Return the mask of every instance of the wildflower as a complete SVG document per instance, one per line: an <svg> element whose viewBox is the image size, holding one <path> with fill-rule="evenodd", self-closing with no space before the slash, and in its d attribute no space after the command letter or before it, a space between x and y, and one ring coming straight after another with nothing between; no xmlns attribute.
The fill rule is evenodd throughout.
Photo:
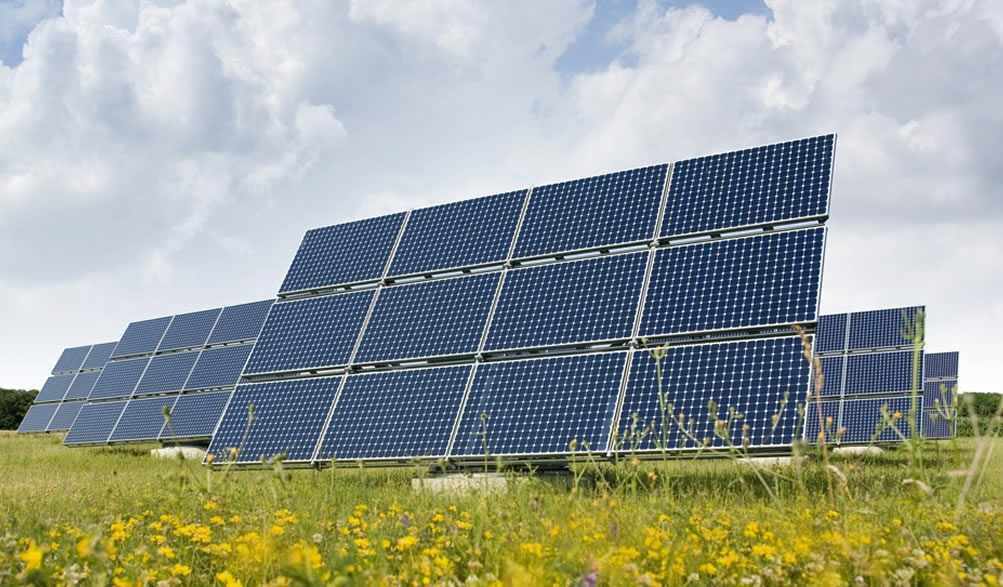
<svg viewBox="0 0 1003 587"><path fill-rule="evenodd" d="M174 559L176 555L174 550L171 547L165 546L158 548L158 552L163 556L168 559Z"/></svg>
<svg viewBox="0 0 1003 587"><path fill-rule="evenodd" d="M705 563L699 566L699 572L709 575L715 575L717 572L717 568L713 564L709 563Z"/></svg>
<svg viewBox="0 0 1003 587"><path fill-rule="evenodd" d="M90 537L86 536L78 541L75 548L78 558L82 558L86 557L90 550L91 542Z"/></svg>
<svg viewBox="0 0 1003 587"><path fill-rule="evenodd" d="M417 538L411 535L408 535L397 540L395 548L399 551L403 552L407 550L413 546L418 542Z"/></svg>
<svg viewBox="0 0 1003 587"><path fill-rule="evenodd" d="M285 531L283 527L279 525L274 525L272 526L271 527L271 534L275 536L279 536L285 534Z"/></svg>
<svg viewBox="0 0 1003 587"><path fill-rule="evenodd" d="M206 502L203 506L203 509L207 511L213 511L217 509L218 509L218 504L214 501L208 501L210 502Z"/></svg>
<svg viewBox="0 0 1003 587"><path fill-rule="evenodd" d="M209 521L213 524L223 526L221 525L225 525L225 521L222 517L217 515L218 516L212 516Z"/></svg>
<svg viewBox="0 0 1003 587"><path fill-rule="evenodd" d="M40 568L43 556L43 552L39 549L34 540L29 541L28 548L19 555L19 559L26 564L26 570L32 570Z"/></svg>
<svg viewBox="0 0 1003 587"><path fill-rule="evenodd" d="M225 587L243 587L242 583L235 578L229 571L224 571L216 574L216 579L222 583L223 583Z"/></svg>
<svg viewBox="0 0 1003 587"><path fill-rule="evenodd" d="M173 575L180 576L187 576L191 574L191 568L186 565L180 564L182 563L177 563L172 567L171 572Z"/></svg>

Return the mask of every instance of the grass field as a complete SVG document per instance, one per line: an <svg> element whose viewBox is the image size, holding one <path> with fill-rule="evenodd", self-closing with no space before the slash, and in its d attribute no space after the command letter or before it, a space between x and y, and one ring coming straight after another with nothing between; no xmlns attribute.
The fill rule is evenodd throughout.
<svg viewBox="0 0 1003 587"><path fill-rule="evenodd" d="M211 472L193 463L151 458L145 448L66 449L58 435L21 437L6 433L0 436L0 584L273 584L729 584L998 584L1003 577L1003 449L994 450L981 482L966 483L961 472L973 462L974 441L925 445L920 462L911 467L904 451L888 451L881 456L834 457L828 478L820 458L811 458L804 467L766 469L759 474L748 465L725 459L588 466L565 487L535 479L500 494L441 495L413 491L409 482L419 471L398 469Z"/></svg>

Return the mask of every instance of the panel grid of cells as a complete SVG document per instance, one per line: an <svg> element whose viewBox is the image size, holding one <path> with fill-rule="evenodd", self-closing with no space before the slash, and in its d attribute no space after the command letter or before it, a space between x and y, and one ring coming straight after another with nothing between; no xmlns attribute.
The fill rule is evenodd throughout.
<svg viewBox="0 0 1003 587"><path fill-rule="evenodd" d="M923 412L922 429L922 437L932 439L940 439L953 438L956 433L956 420L945 418L943 413L936 410L928 410Z"/></svg>
<svg viewBox="0 0 1003 587"><path fill-rule="evenodd" d="M842 427L846 430L840 439L840 443L853 444L876 442L896 442L901 440L897 431L908 438L910 431L908 416L912 399L906 396L887 398L872 398L845 400L843 404ZM886 407L887 418L882 413L882 407Z"/></svg>
<svg viewBox="0 0 1003 587"><path fill-rule="evenodd" d="M208 392L181 395L172 409L169 422L164 423L159 439L163 441L175 439L207 438L211 437L230 396L230 391Z"/></svg>
<svg viewBox="0 0 1003 587"><path fill-rule="evenodd" d="M632 449L647 451L689 449L707 442L711 447L742 446L744 429L750 447L789 445L798 434L797 402L802 401L810 380L810 364L802 357L802 342L796 337L777 338L668 347L662 360L662 388L658 386L655 357L647 351L636 351L634 355L618 428L624 451ZM724 438L715 435L715 422L730 420L730 428L720 429ZM643 439L637 435L646 428L653 431ZM660 392L667 408L663 413ZM742 419L733 418L734 414L742 414ZM632 429L635 436L629 439Z"/></svg>
<svg viewBox="0 0 1003 587"><path fill-rule="evenodd" d="M213 437L208 453L213 454L217 463L230 462L253 463L281 455L288 461L307 462L311 460L342 377L328 377L280 381L257 384L245 384L237 387ZM235 460L229 459L232 447L240 450ZM249 405L254 408L254 416L248 427Z"/></svg>
<svg viewBox="0 0 1003 587"><path fill-rule="evenodd" d="M487 264L506 260L510 249L527 192L523 190L414 210L410 214L399 244L393 256L389 273L390 277L468 266Z"/></svg>
<svg viewBox="0 0 1003 587"><path fill-rule="evenodd" d="M130 323L110 358L116 358L151 353L156 350L161 339L171 321L171 316Z"/></svg>
<svg viewBox="0 0 1003 587"><path fill-rule="evenodd" d="M394 214L310 230L306 233L280 289L280 293L286 293L379 279L383 276L399 233L405 213Z"/></svg>
<svg viewBox="0 0 1003 587"><path fill-rule="evenodd" d="M87 398L92 400L131 396L142 375L150 361L149 357L108 362Z"/></svg>
<svg viewBox="0 0 1003 587"><path fill-rule="evenodd" d="M424 282L381 289L375 307L367 325L354 362L359 363L477 352L500 278L499 272L472 276Z"/></svg>
<svg viewBox="0 0 1003 587"><path fill-rule="evenodd" d="M257 338L274 300L263 300L257 302L253 302L224 308L207 342L211 345L229 342L242 341Z"/></svg>
<svg viewBox="0 0 1003 587"><path fill-rule="evenodd" d="M153 357L134 393L136 395L144 395L180 391L183 387L199 355L198 351L161 355Z"/></svg>
<svg viewBox="0 0 1003 587"><path fill-rule="evenodd" d="M887 309L851 313L849 320L849 350L885 348L889 347L910 346L914 343L906 336L913 325L919 311L923 310L922 306L905 308Z"/></svg>
<svg viewBox="0 0 1003 587"><path fill-rule="evenodd" d="M525 268L511 271L506 275L491 323L485 349L495 350L578 343L631 337L648 258L647 251Z"/></svg>
<svg viewBox="0 0 1003 587"><path fill-rule="evenodd" d="M666 208L660 233L663 237L692 234L806 218L820 217L827 214L835 135L828 135L681 161L674 163Z"/></svg>
<svg viewBox="0 0 1003 587"><path fill-rule="evenodd" d="M88 398L96 382L101 375L101 371L87 371L78 373L64 396L64 401L84 399Z"/></svg>
<svg viewBox="0 0 1003 587"><path fill-rule="evenodd" d="M156 440L165 422L165 410L170 411L178 396L162 396L158 397L130 400L109 439L109 442L144 441Z"/></svg>
<svg viewBox="0 0 1003 587"><path fill-rule="evenodd" d="M523 223L518 233L514 258L530 257L653 239L667 174L667 163L643 168L553 184L533 188Z"/></svg>
<svg viewBox="0 0 1003 587"><path fill-rule="evenodd" d="M925 354L924 373L924 378L958 378L959 352L938 352Z"/></svg>
<svg viewBox="0 0 1003 587"><path fill-rule="evenodd" d="M821 395L825 397L839 396L842 392L843 376L843 371L845 358L841 356L837 357L824 357L820 359L822 368L823 384Z"/></svg>
<svg viewBox="0 0 1003 587"><path fill-rule="evenodd" d="M46 404L36 404L31 406L17 429L17 433L42 432L46 431L48 424L59 407L60 403L50 403Z"/></svg>
<svg viewBox="0 0 1003 587"><path fill-rule="evenodd" d="M845 396L883 393L909 393L912 387L913 351L908 351L853 355L847 357ZM922 366L922 352L918 358Z"/></svg>
<svg viewBox="0 0 1003 587"><path fill-rule="evenodd" d="M65 348L52 371L53 374L71 372L78 370L81 366L86 358L92 347L90 346L82 346L78 347Z"/></svg>
<svg viewBox="0 0 1003 587"><path fill-rule="evenodd" d="M338 399L318 454L320 460L440 458L444 457L472 366L458 366L394 371L349 376Z"/></svg>
<svg viewBox="0 0 1003 587"><path fill-rule="evenodd" d="M75 375L69 374L67 375L60 375L50 376L34 399L34 403L57 402L63 400L64 396L74 380Z"/></svg>
<svg viewBox="0 0 1003 587"><path fill-rule="evenodd" d="M451 455L457 457L473 457L485 455L485 445L491 455L527 455L566 454L572 451L570 444L574 439L577 451L584 452L587 445L593 454L605 451L610 431L627 356L626 352L605 353L480 364L474 376Z"/></svg>
<svg viewBox="0 0 1003 587"><path fill-rule="evenodd" d="M123 401L88 403L82 407L72 426L65 436L63 445L88 444L102 444L106 442L119 418L127 402Z"/></svg>
<svg viewBox="0 0 1003 587"><path fill-rule="evenodd" d="M813 400L805 406L805 440L813 445L819 442L819 411L821 407L821 420L824 424L825 438L826 443L835 443L839 434L841 401L827 401L819 403Z"/></svg>
<svg viewBox="0 0 1003 587"><path fill-rule="evenodd" d="M112 354L119 342L111 342L109 343L103 343L94 345L83 364L81 365L81 369L102 369L110 358Z"/></svg>
<svg viewBox="0 0 1003 587"><path fill-rule="evenodd" d="M813 228L744 238L722 240L658 250L649 284L641 330L642 337L809 322L816 320L825 228Z"/></svg>
<svg viewBox="0 0 1003 587"><path fill-rule="evenodd" d="M81 408L87 402L81 401L66 401L59 404L58 408L48 425L47 431L51 432L62 431L66 431L70 429Z"/></svg>
<svg viewBox="0 0 1003 587"><path fill-rule="evenodd" d="M208 310L176 315L173 319L158 347L159 352L171 350L200 347L204 345L222 309L216 308Z"/></svg>
<svg viewBox="0 0 1003 587"><path fill-rule="evenodd" d="M254 345L249 343L241 345L211 348L202 351L187 381L184 386L185 390L193 390L232 387L237 383L241 372Z"/></svg>
<svg viewBox="0 0 1003 587"><path fill-rule="evenodd" d="M816 332L814 351L816 354L845 351L846 345L846 327L848 314L842 314L824 315L820 316Z"/></svg>
<svg viewBox="0 0 1003 587"><path fill-rule="evenodd" d="M954 398L957 391L957 383L953 381L928 381L924 383L923 392L923 408L951 408L954 404Z"/></svg>
<svg viewBox="0 0 1003 587"><path fill-rule="evenodd" d="M373 296L374 291L364 291L275 304L250 357L244 374L250 374L286 371L342 365L348 362Z"/></svg>

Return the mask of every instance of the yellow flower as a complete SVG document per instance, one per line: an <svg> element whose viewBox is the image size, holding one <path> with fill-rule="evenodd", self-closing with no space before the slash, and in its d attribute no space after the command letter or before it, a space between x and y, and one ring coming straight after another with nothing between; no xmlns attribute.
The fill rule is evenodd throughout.
<svg viewBox="0 0 1003 587"><path fill-rule="evenodd" d="M756 537L759 531L759 527L758 522L753 521L748 523L743 532L743 536L751 538Z"/></svg>
<svg viewBox="0 0 1003 587"><path fill-rule="evenodd" d="M223 583L225 587L243 587L242 583L235 578L229 571L224 571L216 574L216 579L222 583Z"/></svg>
<svg viewBox="0 0 1003 587"><path fill-rule="evenodd" d="M112 580L113 585L116 587L132 587L133 582L126 578L120 577L114 577Z"/></svg>
<svg viewBox="0 0 1003 587"><path fill-rule="evenodd" d="M240 515L232 515L229 519L230 522L235 524L240 523L242 519Z"/></svg>
<svg viewBox="0 0 1003 587"><path fill-rule="evenodd" d="M273 525L271 528L271 534L275 536L279 536L284 534L285 532L284 528L281 526L277 525Z"/></svg>
<svg viewBox="0 0 1003 587"><path fill-rule="evenodd" d="M757 544L752 546L752 550L754 554L760 557L771 557L775 555L777 548L771 545Z"/></svg>
<svg viewBox="0 0 1003 587"><path fill-rule="evenodd" d="M215 515L217 516L212 516L209 521L213 524L219 525L221 526L226 524L225 520L221 516Z"/></svg>
<svg viewBox="0 0 1003 587"><path fill-rule="evenodd" d="M166 558L169 559L174 559L176 555L174 551L171 547L163 546L158 549L158 552Z"/></svg>
<svg viewBox="0 0 1003 587"><path fill-rule="evenodd" d="M717 571L716 567L710 563L705 563L699 566L699 572L709 575L716 575Z"/></svg>
<svg viewBox="0 0 1003 587"><path fill-rule="evenodd" d="M84 558L90 552L91 541L90 537L86 536L78 541L76 545L76 551L78 558Z"/></svg>
<svg viewBox="0 0 1003 587"><path fill-rule="evenodd" d="M405 551L415 545L418 541L416 537L409 535L397 540L395 548L401 552Z"/></svg>
<svg viewBox="0 0 1003 587"><path fill-rule="evenodd" d="M43 552L39 549L34 540L29 541L28 548L19 555L19 559L26 564L26 570L40 569L43 556Z"/></svg>
<svg viewBox="0 0 1003 587"><path fill-rule="evenodd" d="M214 501L208 501L210 502L206 502L203 506L204 510L208 511L212 511L217 509L218 508L218 504Z"/></svg>
<svg viewBox="0 0 1003 587"><path fill-rule="evenodd" d="M187 576L191 574L191 568L187 566L180 563L177 563L172 567L171 572L173 575L180 576Z"/></svg>

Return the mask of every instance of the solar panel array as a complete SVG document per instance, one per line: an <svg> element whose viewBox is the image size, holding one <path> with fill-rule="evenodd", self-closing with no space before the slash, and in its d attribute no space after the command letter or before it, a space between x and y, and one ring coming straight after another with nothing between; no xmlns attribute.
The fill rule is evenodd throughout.
<svg viewBox="0 0 1003 587"><path fill-rule="evenodd" d="M715 441L707 417L739 414L754 430L748 442L753 448L789 447L798 435L795 402L804 400L810 384L810 367L791 328L797 324L812 330L816 322L835 135L825 136L625 171L311 230L306 234L208 449L220 465L235 453L238 465L280 456L290 463L383 462L448 459L470 463L490 455L510 459L565 458L576 449L608 454L630 449L622 444L629 423L663 424L650 347L672 341L663 361L665 392L675 410L702 423L692 432L717 448L743 441L741 424L731 439ZM674 437L672 449L690 449ZM662 450L649 442L641 451Z"/></svg>
<svg viewBox="0 0 1003 587"><path fill-rule="evenodd" d="M924 369L923 410L922 431L926 438L950 438L956 436L959 352L927 353Z"/></svg>

